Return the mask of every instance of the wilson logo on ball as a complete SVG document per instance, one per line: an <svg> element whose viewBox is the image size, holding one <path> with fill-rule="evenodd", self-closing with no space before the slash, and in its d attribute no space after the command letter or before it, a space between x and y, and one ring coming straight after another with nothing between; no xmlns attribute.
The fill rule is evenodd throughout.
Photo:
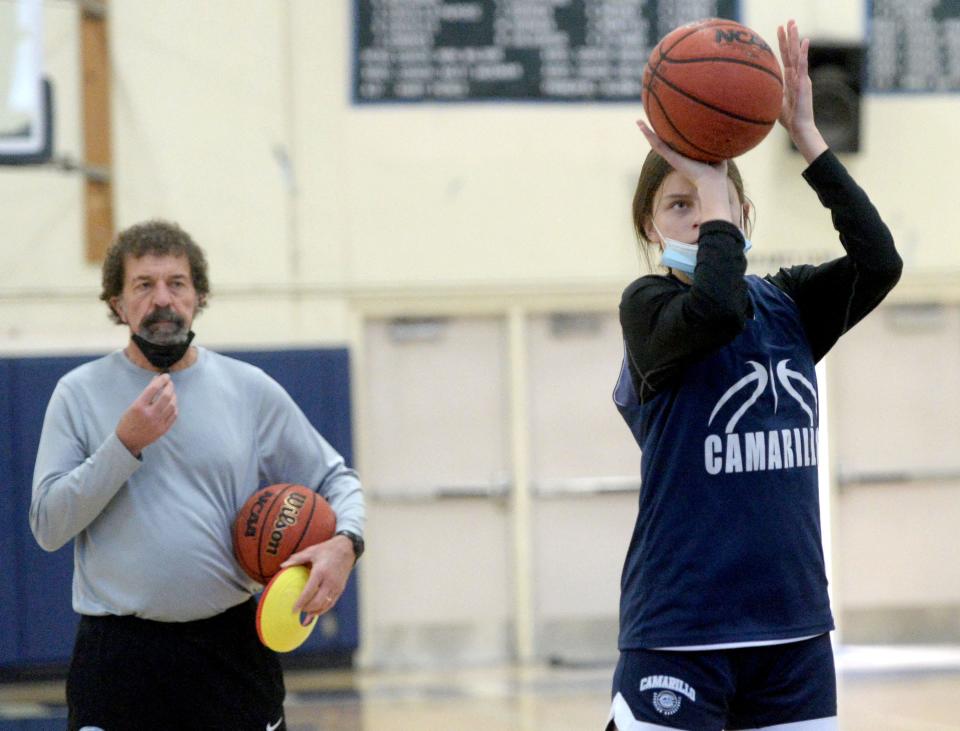
<svg viewBox="0 0 960 731"><path fill-rule="evenodd" d="M285 529L296 524L299 515L307 499L302 493L291 493L285 499L281 508L266 548L266 552L274 555L278 553Z"/></svg>
<svg viewBox="0 0 960 731"><path fill-rule="evenodd" d="M308 487L295 484L276 484L261 489L249 497L236 516L233 527L234 554L241 568L254 581L265 585L280 569L280 565L293 554L306 548L330 539L336 530L336 516L326 500Z"/></svg>

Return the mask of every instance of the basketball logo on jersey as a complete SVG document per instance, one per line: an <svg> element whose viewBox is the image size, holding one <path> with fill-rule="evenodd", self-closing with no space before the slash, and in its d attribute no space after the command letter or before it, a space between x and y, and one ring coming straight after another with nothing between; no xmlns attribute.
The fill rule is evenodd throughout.
<svg viewBox="0 0 960 731"><path fill-rule="evenodd" d="M737 403L736 396L746 393L747 397L729 417L721 434L708 434L704 444L705 467L708 474L733 473L787 469L817 465L818 421L817 387L800 372L789 367L790 359L783 359L774 366L772 362L765 366L755 361L746 361L752 370L728 389L716 403L708 420L708 427L713 425L721 410L725 413ZM738 432L736 428L741 419L769 388L773 399L773 413L777 413L780 406L780 391L777 387L778 382L787 397L798 404L805 416L801 424L774 430Z"/></svg>
<svg viewBox="0 0 960 731"><path fill-rule="evenodd" d="M651 697L654 708L662 715L671 716L679 711L682 699L679 695L687 696L692 702L696 702L696 692L694 688L684 681L676 677L664 675L645 676L640 682L639 689L642 693L648 690L653 690Z"/></svg>

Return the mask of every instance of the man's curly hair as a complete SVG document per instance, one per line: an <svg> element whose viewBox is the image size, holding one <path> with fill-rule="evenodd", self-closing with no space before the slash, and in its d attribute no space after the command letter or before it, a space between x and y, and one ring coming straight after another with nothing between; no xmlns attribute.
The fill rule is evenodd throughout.
<svg viewBox="0 0 960 731"><path fill-rule="evenodd" d="M127 254L137 258L150 254L160 256L186 256L189 263L192 282L198 296L198 311L206 306L209 293L208 266L203 250L176 223L155 219L134 225L120 232L116 239L107 252L102 269L102 291L99 298L106 303L110 310L109 316L117 324L123 323L111 304L111 299L122 294L125 274L124 265Z"/></svg>

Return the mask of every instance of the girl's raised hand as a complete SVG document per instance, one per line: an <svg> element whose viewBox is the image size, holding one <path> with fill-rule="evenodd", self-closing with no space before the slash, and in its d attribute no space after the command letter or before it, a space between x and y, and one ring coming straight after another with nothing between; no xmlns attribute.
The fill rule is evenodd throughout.
<svg viewBox="0 0 960 731"><path fill-rule="evenodd" d="M698 180L714 178L725 181L727 173L727 163L724 161L715 165L695 160L682 155L671 148L657 136L653 130L644 120L640 119L636 123L652 148L668 162L671 167L698 187Z"/></svg>
<svg viewBox="0 0 960 731"><path fill-rule="evenodd" d="M726 160L715 164L698 161L680 154L671 148L657 136L644 120L637 120L637 125L654 151L661 155L677 173L689 180L697 188L704 220L730 220L730 210L727 185L728 166Z"/></svg>
<svg viewBox="0 0 960 731"><path fill-rule="evenodd" d="M812 82L808 70L808 61L809 39L801 39L796 22L791 19L786 26L778 26L778 39L781 58L784 69L784 97L779 121L788 132L792 140L807 162L811 162L825 150L827 146L815 124L813 106Z"/></svg>

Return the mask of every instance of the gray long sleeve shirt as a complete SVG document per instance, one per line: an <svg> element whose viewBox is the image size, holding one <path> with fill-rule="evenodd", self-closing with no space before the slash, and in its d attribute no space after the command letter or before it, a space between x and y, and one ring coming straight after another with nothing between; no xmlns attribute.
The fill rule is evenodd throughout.
<svg viewBox="0 0 960 731"><path fill-rule="evenodd" d="M47 407L37 458L30 511L30 526L41 547L53 551L75 538L73 610L86 615L129 614L160 621L188 621L212 616L246 600L259 587L241 571L232 554L231 527L238 510L261 483L295 482L318 490L337 514L337 527L362 535L365 515L362 491L356 474L312 426L284 389L257 367L198 347L198 360L187 369L171 373L180 414L170 430L135 458L118 439L114 431L122 415L157 373L134 366L120 350L74 369L60 380Z"/></svg>

